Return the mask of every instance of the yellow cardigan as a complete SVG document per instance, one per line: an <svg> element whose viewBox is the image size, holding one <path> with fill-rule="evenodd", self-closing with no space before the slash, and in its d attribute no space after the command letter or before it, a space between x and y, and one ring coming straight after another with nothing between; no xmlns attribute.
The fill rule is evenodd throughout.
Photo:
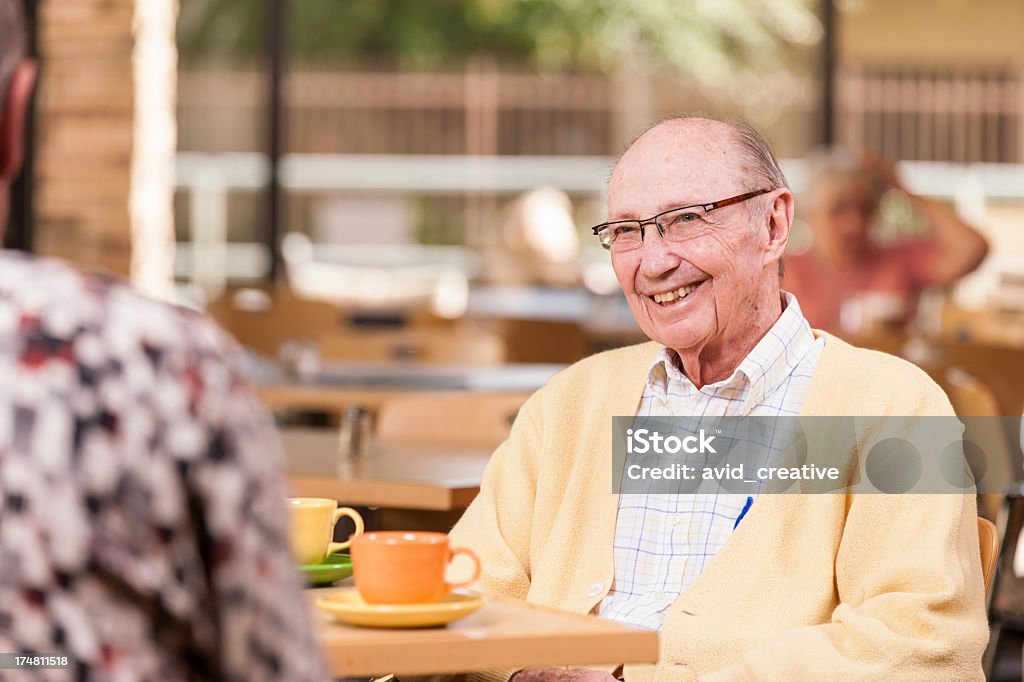
<svg viewBox="0 0 1024 682"><path fill-rule="evenodd" d="M671 606L662 625L659 664L625 666L628 682L700 680L982 680L981 658L988 636L973 495L787 494L760 496L723 549ZM484 565L479 589L580 613L590 613L607 593L613 578L613 546L618 497L611 493L612 416L635 415L658 344L648 343L591 356L560 373L525 403L507 441L498 448L485 471L480 493L451 532L453 544L474 548ZM851 346L832 336L816 332L827 339L801 412L802 416L953 415L944 393L919 368L892 356Z"/></svg>

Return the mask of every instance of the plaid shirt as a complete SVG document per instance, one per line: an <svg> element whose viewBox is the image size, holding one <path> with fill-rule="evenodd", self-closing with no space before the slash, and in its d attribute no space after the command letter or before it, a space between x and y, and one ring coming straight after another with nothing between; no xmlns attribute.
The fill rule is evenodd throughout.
<svg viewBox="0 0 1024 682"><path fill-rule="evenodd" d="M708 494L626 494L620 495L614 541L614 580L609 592L597 608L601 617L652 629L660 629L666 610L697 577L725 545L748 503L748 496L717 492ZM825 341L815 339L794 295L785 293L786 307L779 319L728 379L698 388L676 367L677 353L665 347L651 366L637 417L697 416L708 417L771 416L798 415Z"/></svg>

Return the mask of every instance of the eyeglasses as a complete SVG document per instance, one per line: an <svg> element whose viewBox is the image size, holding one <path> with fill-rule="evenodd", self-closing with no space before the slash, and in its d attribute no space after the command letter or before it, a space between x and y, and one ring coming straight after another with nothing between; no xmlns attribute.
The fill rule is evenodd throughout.
<svg viewBox="0 0 1024 682"><path fill-rule="evenodd" d="M640 247L644 237L645 225L653 223L664 240L672 242L680 242L691 236L694 228L703 223L705 215L714 210L742 202L773 190L761 189L718 201L670 209L647 219L639 220L626 220L606 222L591 228L604 248L614 252L628 251Z"/></svg>

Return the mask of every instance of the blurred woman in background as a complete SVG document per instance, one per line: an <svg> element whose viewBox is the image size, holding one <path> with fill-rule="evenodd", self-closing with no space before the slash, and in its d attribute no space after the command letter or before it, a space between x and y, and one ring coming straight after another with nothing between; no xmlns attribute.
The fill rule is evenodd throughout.
<svg viewBox="0 0 1024 682"><path fill-rule="evenodd" d="M921 291L931 287L947 287L978 267L989 251L984 237L961 220L950 205L907 192L891 166L879 158L867 158L857 165L831 154L812 174L803 202L813 241L807 251L786 256L784 287L796 295L812 327L855 335L877 330L879 323L887 328L900 328L913 318ZM928 229L928 235L880 243L874 229L882 196L891 189L903 192Z"/></svg>

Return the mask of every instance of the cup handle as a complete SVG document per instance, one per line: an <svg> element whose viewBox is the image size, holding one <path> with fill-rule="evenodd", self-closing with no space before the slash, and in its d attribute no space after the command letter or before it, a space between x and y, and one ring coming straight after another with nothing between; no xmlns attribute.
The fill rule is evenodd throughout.
<svg viewBox="0 0 1024 682"><path fill-rule="evenodd" d="M451 583L446 581L445 585L449 590L457 588L466 587L477 581L480 575L481 569L481 564L479 559L475 553L471 550L466 548L452 548L450 552L449 562L456 556L460 554L467 556L473 560L475 566L472 577L464 581L456 583Z"/></svg>
<svg viewBox="0 0 1024 682"><path fill-rule="evenodd" d="M346 549L351 545L352 539L360 535L364 532L364 522L361 516L354 509L346 507L341 507L334 511L333 516L332 527L337 524L341 517L346 516L352 519L355 529L353 533L346 542L333 542L329 543L328 554L332 554L339 551Z"/></svg>

